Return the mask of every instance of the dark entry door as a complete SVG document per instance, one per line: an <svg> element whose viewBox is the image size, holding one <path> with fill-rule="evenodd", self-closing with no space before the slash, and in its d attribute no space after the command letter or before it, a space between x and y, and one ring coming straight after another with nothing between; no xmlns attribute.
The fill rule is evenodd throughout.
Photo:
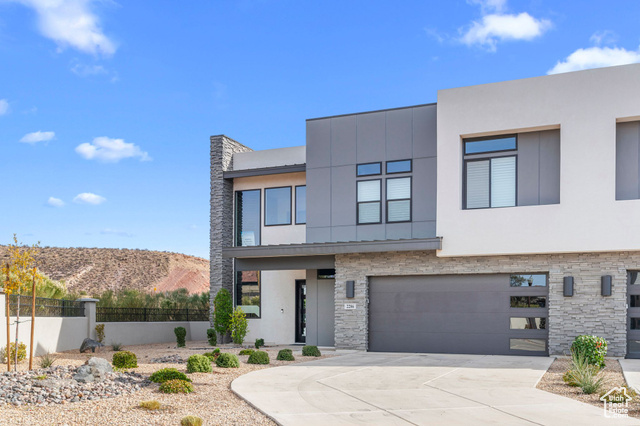
<svg viewBox="0 0 640 426"><path fill-rule="evenodd" d="M628 279L627 283L628 287L627 296L628 309L627 330L627 358L640 358L640 273L637 271L629 271L627 275Z"/></svg>
<svg viewBox="0 0 640 426"><path fill-rule="evenodd" d="M306 280L296 280L296 343L306 343Z"/></svg>

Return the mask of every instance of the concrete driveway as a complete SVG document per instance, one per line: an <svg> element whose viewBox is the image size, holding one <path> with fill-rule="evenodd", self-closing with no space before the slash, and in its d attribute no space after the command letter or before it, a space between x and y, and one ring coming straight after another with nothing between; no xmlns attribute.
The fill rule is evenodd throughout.
<svg viewBox="0 0 640 426"><path fill-rule="evenodd" d="M561 425L574 424L597 425L640 424L636 419L612 419L603 417L603 409L539 390L534 387L552 362L553 358L533 357L424 354L356 353L310 362L260 370L241 376L232 383L232 390L255 407L282 425L339 425L356 424L379 425L480 425L484 424L525 425Z"/></svg>

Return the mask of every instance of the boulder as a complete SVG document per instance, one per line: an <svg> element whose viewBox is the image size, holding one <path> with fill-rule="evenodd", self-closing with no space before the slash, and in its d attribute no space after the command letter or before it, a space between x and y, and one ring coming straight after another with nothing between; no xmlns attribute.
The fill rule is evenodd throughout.
<svg viewBox="0 0 640 426"><path fill-rule="evenodd" d="M99 342L89 338L85 338L82 343L80 348L80 352L82 353L90 349L91 349L94 354L97 347L98 348L105 346L103 344Z"/></svg>
<svg viewBox="0 0 640 426"><path fill-rule="evenodd" d="M97 381L101 381L106 379L106 373L114 372L111 365L107 360L102 358L92 357L83 365L79 367L73 378L78 382L85 383Z"/></svg>
<svg viewBox="0 0 640 426"><path fill-rule="evenodd" d="M95 378L93 374L92 373L92 367L91 367L87 365L82 365L84 366L79 367L76 373L73 378L75 380L78 382L85 383L94 382Z"/></svg>
<svg viewBox="0 0 640 426"><path fill-rule="evenodd" d="M110 373L114 371L111 365L108 360L101 358L95 357L91 357L85 364L94 368L100 372L100 374Z"/></svg>

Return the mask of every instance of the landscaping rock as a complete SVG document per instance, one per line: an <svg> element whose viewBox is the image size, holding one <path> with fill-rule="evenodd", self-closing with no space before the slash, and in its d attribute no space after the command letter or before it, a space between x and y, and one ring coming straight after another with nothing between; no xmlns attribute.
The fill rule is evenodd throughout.
<svg viewBox="0 0 640 426"><path fill-rule="evenodd" d="M112 373L113 371L111 365L107 360L102 358L92 357L83 365L78 368L76 375L74 375L73 379L79 382L88 383L96 381L101 381L106 379L106 373Z"/></svg>
<svg viewBox="0 0 640 426"><path fill-rule="evenodd" d="M176 354L172 355L170 355L162 357L152 359L148 362L153 363L184 363L186 362L180 355Z"/></svg>
<svg viewBox="0 0 640 426"><path fill-rule="evenodd" d="M89 338L85 338L82 343L80 348L80 352L82 353L90 349L91 349L94 354L96 349L104 346L103 344L99 342Z"/></svg>

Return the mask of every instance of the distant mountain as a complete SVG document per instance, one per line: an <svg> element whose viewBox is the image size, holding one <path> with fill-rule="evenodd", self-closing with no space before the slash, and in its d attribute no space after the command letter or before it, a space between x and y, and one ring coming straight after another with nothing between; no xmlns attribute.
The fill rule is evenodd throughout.
<svg viewBox="0 0 640 426"><path fill-rule="evenodd" d="M97 294L107 290L135 289L146 292L164 292L186 287L190 294L209 292L209 261L202 258L175 253L143 250L87 248L66 248L47 247L39 249L37 259L37 268L54 280L64 281L70 293L83 291L89 294ZM0 246L0 262L4 263L8 258L5 247Z"/></svg>

